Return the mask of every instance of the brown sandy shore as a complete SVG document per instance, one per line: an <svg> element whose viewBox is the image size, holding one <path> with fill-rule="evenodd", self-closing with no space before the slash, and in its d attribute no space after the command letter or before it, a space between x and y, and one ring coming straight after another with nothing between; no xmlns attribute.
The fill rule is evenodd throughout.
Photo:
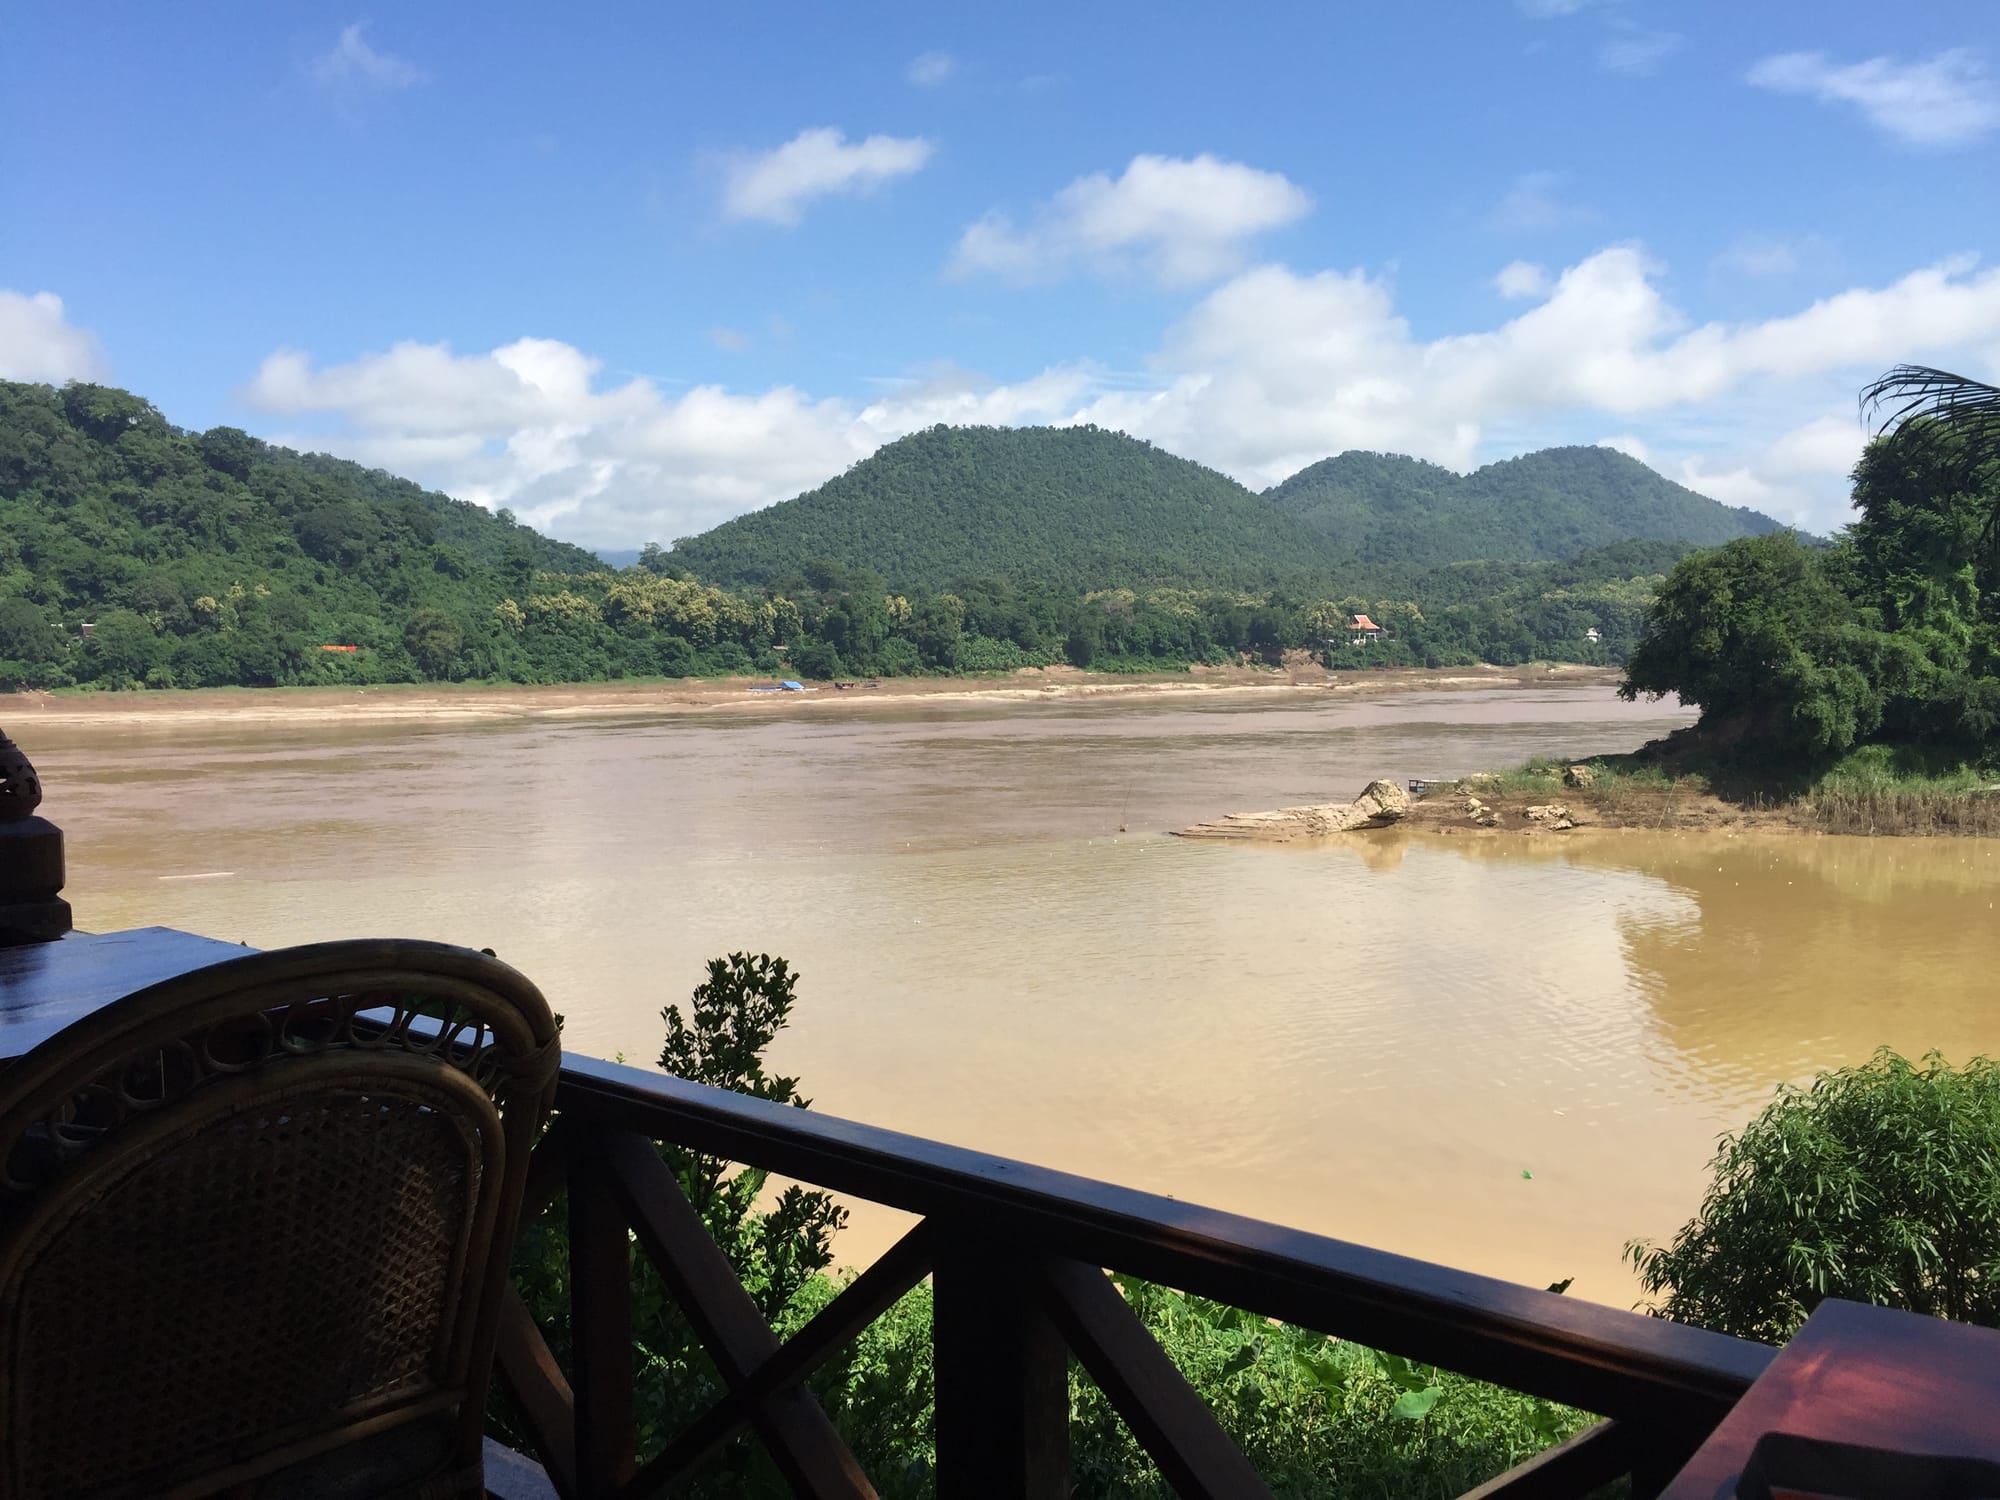
<svg viewBox="0 0 2000 1500"><path fill-rule="evenodd" d="M1465 790L1442 790L1413 804L1401 826L1419 832L1476 837L1519 836L1559 839L1590 830L1661 830L1731 834L1819 832L1799 810L1789 806L1745 806L1724 800L1707 791L1689 788L1621 787L1604 793L1556 786L1545 792L1522 794L1495 791L1475 778L1463 784Z"/></svg>
<svg viewBox="0 0 2000 1500"><path fill-rule="evenodd" d="M1067 667L1027 669L1003 677L885 679L843 690L817 683L804 692L753 692L774 683L772 678L678 679L553 686L386 686L361 689L290 688L0 694L0 714L9 725L114 725L164 722L303 723L365 719L443 722L727 712L780 715L853 711L884 703L957 702L1001 705L1088 699L1214 699L1225 694L1372 696L1400 692L1615 684L1620 676L1616 669L1539 665L1520 668L1399 669L1335 674L1313 665L1278 670L1224 667L1191 669L1183 674L1102 675Z"/></svg>
<svg viewBox="0 0 2000 1500"><path fill-rule="evenodd" d="M1184 837L1258 843L1290 843L1417 834L1476 839L1528 837L1543 840L1568 841L1632 830L1725 835L2000 836L2000 787L1971 795L1901 799L1893 792L1874 798L1823 800L1811 794L1789 800L1726 800L1697 782L1572 786L1552 777L1546 787L1525 791L1507 788L1494 778L1474 776L1385 809L1375 782L1353 803L1328 803L1225 816L1175 832Z"/></svg>
<svg viewBox="0 0 2000 1500"><path fill-rule="evenodd" d="M1693 788L1626 787L1604 792L1553 785L1547 790L1527 793L1500 791L1481 777L1462 782L1438 787L1423 797L1383 810L1372 786L1353 804L1327 803L1229 815L1173 832L1186 838L1256 843L1294 843L1419 834L1485 839L1527 836L1547 840L1573 840L1594 832L1638 829L1727 834L1808 832L1811 823L1791 806L1743 807Z"/></svg>

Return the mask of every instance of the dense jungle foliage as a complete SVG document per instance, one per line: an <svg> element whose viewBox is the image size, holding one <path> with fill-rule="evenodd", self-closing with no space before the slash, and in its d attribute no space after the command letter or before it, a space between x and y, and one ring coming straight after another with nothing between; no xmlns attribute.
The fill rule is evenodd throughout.
<svg viewBox="0 0 2000 1500"><path fill-rule="evenodd" d="M1330 587L1333 555L1320 536L1227 476L1119 433L1093 427L1012 429L938 426L889 444L816 490L675 543L672 558L700 575L725 584L765 585L780 581L817 557L880 572L898 587L944 589L970 574L1032 579L1077 591L1116 586L1261 588L1283 583L1304 589Z"/></svg>
<svg viewBox="0 0 2000 1500"><path fill-rule="evenodd" d="M1870 443L1853 473L1856 520L1827 548L1810 547L1788 532L1741 540L1687 557L1675 568L1648 614L1644 634L1628 662L1625 695L1674 693L1703 710L1698 739L1707 748L1773 766L1827 764L1863 745L1893 746L1917 768L1935 770L1946 761L2000 766L2000 480L2000 463L1947 424L1923 419Z"/></svg>
<svg viewBox="0 0 2000 1500"><path fill-rule="evenodd" d="M884 450L878 471L934 498L982 484L987 451L1036 521L1032 551L1008 554L1021 571L955 574L934 586L895 588L876 569L812 554L760 585L725 590L688 573L682 554L649 547L623 570L494 514L349 462L272 447L234 429L179 431L143 399L108 387L0 384L0 689L327 685L483 680L541 683L753 673L811 678L995 671L1065 662L1098 669L1155 670L1312 654L1339 668L1558 660L1616 664L1625 658L1653 592L1684 545L1627 541L1561 562L1471 563L1405 571L1395 579L1296 575L1289 580L1217 588L1214 578L1250 570L1251 557L1306 557L1317 539L1222 477L1112 433L937 431ZM1090 490L1123 517L1086 548L1056 520L1058 467L1041 464L1042 445L1122 476ZM1080 590L1076 580L1119 564L1114 549L1147 538L1167 582ZM1349 626L1364 611L1389 631L1363 644ZM919 459L927 454L944 467L927 478Z"/></svg>

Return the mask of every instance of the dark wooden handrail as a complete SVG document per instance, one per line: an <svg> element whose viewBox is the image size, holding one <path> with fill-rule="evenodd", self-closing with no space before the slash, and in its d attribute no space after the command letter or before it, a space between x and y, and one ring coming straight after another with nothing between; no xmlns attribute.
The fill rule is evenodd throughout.
<svg viewBox="0 0 2000 1500"><path fill-rule="evenodd" d="M571 1252L613 1266L602 1214L610 1206L680 1296L732 1389L722 1404L631 1480L629 1414L613 1410L623 1452L582 1452L605 1441L603 1413L584 1412L588 1341L629 1340L615 1295L579 1293L574 1432L550 1446L561 1489L579 1496L662 1494L701 1454L746 1425L755 1426L799 1494L868 1494L798 1382L837 1345L810 1328L789 1346L746 1326L748 1303L717 1282L719 1256L647 1143L668 1142L921 1216L925 1228L814 1322L852 1332L930 1270L937 1275L939 1493L1053 1493L1067 1450L1040 1452L1066 1414L1051 1386L1074 1349L1184 1494L1244 1494L1238 1460L1164 1362L1134 1315L1094 1285L1108 1268L1587 1410L1613 1420L1480 1489L1481 1496L1580 1495L1620 1472L1633 1474L1635 1494L1652 1493L1721 1420L1775 1354L1769 1347L1109 1184L719 1090L624 1065L573 1056L564 1066L556 1102L561 1124L544 1146L535 1183L552 1193L558 1163L582 1164L585 1211L571 1222L592 1238ZM537 1360L518 1370L541 1414L550 1410L551 1382ZM955 1294L976 1264L992 1294L971 1302ZM514 1385L521 1340L507 1340L501 1378ZM983 1384L981 1410L971 1410L970 1387Z"/></svg>

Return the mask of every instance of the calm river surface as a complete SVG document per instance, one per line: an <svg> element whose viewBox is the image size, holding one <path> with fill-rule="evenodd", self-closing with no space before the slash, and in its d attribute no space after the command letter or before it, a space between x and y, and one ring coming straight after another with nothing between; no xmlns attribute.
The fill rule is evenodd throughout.
<svg viewBox="0 0 2000 1500"><path fill-rule="evenodd" d="M1558 838L1365 836L1316 846L1253 848L1179 842L1159 831L1224 812L1351 796L1371 776L1456 775L1528 757L1628 749L1689 717L1673 705L1623 705L1603 688L1551 687L1351 699L1315 694L1027 704L961 702L453 725L9 723L35 756L68 839L77 924L93 930L162 923L265 946L350 935L417 935L494 948L543 985L578 1051L655 1057L663 1003L686 998L706 958L740 948L786 954L802 972L801 1001L777 1055L823 1111L961 1143L1539 1285L1574 1274L1577 1293L1625 1305L1637 1294L1619 1254L1627 1237L1668 1235L1696 1206L1716 1133L1747 1120L1778 1081L1865 1057L1879 1044L1962 1057L2000 1047L2000 843L1605 833ZM858 1214L843 1257L862 1262L896 1227L883 1213Z"/></svg>

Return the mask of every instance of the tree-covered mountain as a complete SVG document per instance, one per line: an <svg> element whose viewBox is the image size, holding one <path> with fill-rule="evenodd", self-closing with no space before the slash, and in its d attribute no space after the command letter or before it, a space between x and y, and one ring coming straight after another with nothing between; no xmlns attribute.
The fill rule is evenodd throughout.
<svg viewBox="0 0 2000 1500"><path fill-rule="evenodd" d="M738 550L716 543L705 572L755 580L727 589L689 574L686 557L730 528L670 555L649 545L623 570L487 512L350 463L270 446L232 428L180 431L140 397L104 387L0 384L0 688L175 688L477 680L545 682L754 673L812 678L1000 670L1056 664L1131 670L1297 659L1304 650L1336 667L1621 660L1679 544L1628 542L1562 563L1489 561L1405 572L1405 582L1384 583L1387 570L1328 567L1316 532L1219 475L1120 436L1096 431L935 431L901 442L846 476L855 506L824 499L843 483L745 520ZM1363 610L1391 629L1364 642L1348 625ZM774 538L765 528L786 514L812 524Z"/></svg>
<svg viewBox="0 0 2000 1500"><path fill-rule="evenodd" d="M820 488L676 543L671 558L707 579L729 585L778 583L817 558L876 571L898 588L944 588L964 579L996 575L1072 588L1238 586L1328 578L1329 550L1320 536L1229 477L1122 434L1093 427L937 427L891 443Z"/></svg>
<svg viewBox="0 0 2000 1500"><path fill-rule="evenodd" d="M1463 475L1407 456L1351 452L1317 463L1258 497L1226 476L1121 434L1094 428L937 428L892 443L820 488L676 543L671 560L707 578L733 585L778 584L818 558L875 570L899 587L946 587L971 577L1002 576L1075 588L1315 586L1334 580L1400 588L1432 569L1466 560L1555 561L1630 540L1706 545L1780 529L1772 518L1709 500L1610 448L1577 447L1544 450Z"/></svg>
<svg viewBox="0 0 2000 1500"><path fill-rule="evenodd" d="M1351 451L1312 465L1264 493L1266 500L1317 530L1342 564L1403 569L1482 559L1509 561L1555 560L1632 539L1676 541L1702 547L1781 529L1780 523L1755 511L1723 505L1663 477L1630 456L1609 448L1573 446L1547 449L1487 466L1467 476L1407 456Z"/></svg>
<svg viewBox="0 0 2000 1500"><path fill-rule="evenodd" d="M471 637L466 627L511 594L526 597L538 576L576 574L601 566L592 555L480 508L346 461L274 447L226 426L195 434L175 428L146 400L122 390L76 382L62 388L0 381L0 659L47 670L47 680L150 680L158 685L353 680L365 650L373 670L406 671L455 663ZM494 669L493 657L474 655L463 670ZM321 653L320 646L356 646L360 652Z"/></svg>

